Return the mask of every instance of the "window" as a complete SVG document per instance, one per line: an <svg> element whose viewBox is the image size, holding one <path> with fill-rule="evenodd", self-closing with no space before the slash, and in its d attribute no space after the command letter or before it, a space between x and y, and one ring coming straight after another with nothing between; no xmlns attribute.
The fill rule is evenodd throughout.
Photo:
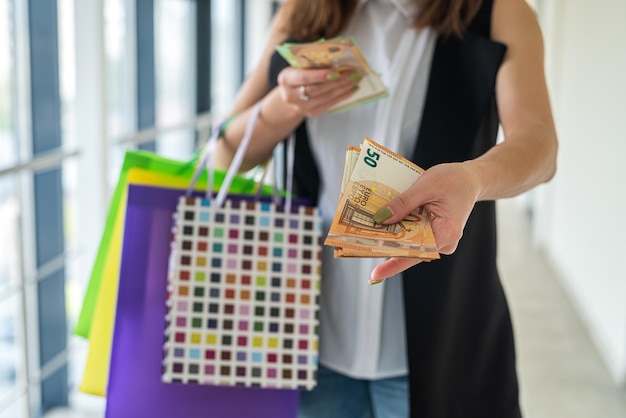
<svg viewBox="0 0 626 418"><path fill-rule="evenodd" d="M66 404L78 405L98 414L105 404L80 397L77 392L88 344L71 333L79 313L107 208L109 194L116 180L125 150L138 145L134 134L141 128L167 128L173 125L190 125L198 112L210 111L222 117L230 107L252 50L243 46L263 38L270 15L271 1L219 0L103 0L102 4L73 0L0 0L0 248L0 418L34 417ZM166 156L183 160L191 157L197 142L192 127L156 132L153 150ZM245 33L246 22L255 17L256 33ZM201 83L208 88L199 93Z"/></svg>
<svg viewBox="0 0 626 418"><path fill-rule="evenodd" d="M19 161L19 153L14 110L16 85L15 76L13 11L11 2L3 1L0 5L0 232L1 245L0 258L0 417L19 417L26 416L26 409L23 401L26 388L24 358L25 347L22 332L22 308L21 275L20 212L21 207L18 191L18 177L13 173L8 173L8 168ZM17 397L21 402L14 402Z"/></svg>
<svg viewBox="0 0 626 418"><path fill-rule="evenodd" d="M158 0L155 4L155 46L156 92L156 126L161 127L169 127L192 120L196 112L195 102L196 98L195 91L196 64L195 59L196 46L195 41L195 4L187 0ZM158 153L168 157L182 160L191 158L194 148L194 138L195 134L193 128L188 128L158 135L157 149Z"/></svg>

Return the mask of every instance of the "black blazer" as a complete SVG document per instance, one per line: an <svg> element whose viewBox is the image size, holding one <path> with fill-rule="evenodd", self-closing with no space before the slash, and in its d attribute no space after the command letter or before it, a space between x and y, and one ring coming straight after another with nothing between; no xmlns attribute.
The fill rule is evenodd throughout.
<svg viewBox="0 0 626 418"><path fill-rule="evenodd" d="M508 307L496 267L496 242L495 201L477 203L466 225L463 236L455 253L433 262L420 264L406 271L403 278L410 389L410 404L411 418L520 418L513 334ZM505 45L490 40L492 0L486 0L463 38L440 36L437 40L430 72L422 120L412 161L426 169L439 163L462 161L478 157L495 145L499 121L495 97L495 80L506 50ZM317 164L311 151L304 121L296 130L296 158L294 180L297 194L317 202L320 183ZM288 64L275 53L270 63L269 84L275 88L278 73Z"/></svg>

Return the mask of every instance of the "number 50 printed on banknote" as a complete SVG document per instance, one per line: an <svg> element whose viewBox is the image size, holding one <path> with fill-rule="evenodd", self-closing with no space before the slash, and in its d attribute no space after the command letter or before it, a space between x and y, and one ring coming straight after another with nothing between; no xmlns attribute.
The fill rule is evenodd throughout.
<svg viewBox="0 0 626 418"><path fill-rule="evenodd" d="M387 225L374 222L374 214L387 205L389 201L404 191L418 179L423 170L411 162L366 137L359 147L352 146L347 149L342 186L337 209L325 245L335 247L335 257L402 257L419 258L426 261L440 258L432 230L430 214L424 208L418 208L398 223Z"/></svg>

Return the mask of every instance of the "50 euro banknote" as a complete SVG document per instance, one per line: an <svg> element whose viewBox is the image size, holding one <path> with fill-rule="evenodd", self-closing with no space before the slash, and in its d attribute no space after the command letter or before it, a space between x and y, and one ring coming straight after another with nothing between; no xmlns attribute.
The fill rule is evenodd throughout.
<svg viewBox="0 0 626 418"><path fill-rule="evenodd" d="M403 192L417 180L424 170L372 140L366 137L359 147L353 146L347 148L341 191L337 209L328 235L324 244L335 247L335 257L406 257L430 260L439 258L431 224L431 217L427 210L419 207L400 222L388 225L379 224L374 221L374 214L387 205L389 201Z"/></svg>

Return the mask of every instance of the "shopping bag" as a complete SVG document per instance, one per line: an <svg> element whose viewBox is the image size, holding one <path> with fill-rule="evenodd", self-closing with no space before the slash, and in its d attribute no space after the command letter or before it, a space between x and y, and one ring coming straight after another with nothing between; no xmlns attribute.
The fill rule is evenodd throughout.
<svg viewBox="0 0 626 418"><path fill-rule="evenodd" d="M106 409L106 418L146 417L161 418L183 417L188 418L256 418L260 417L291 418L297 416L298 400L298 391L288 390L169 384L161 380L167 292L168 272L168 256L170 252L172 217L181 194L181 190L147 186L129 185L118 292Z"/></svg>
<svg viewBox="0 0 626 418"><path fill-rule="evenodd" d="M167 382L273 388L312 389L316 383L318 343L318 307L321 273L322 223L318 209L292 198L263 200L228 194L229 179L238 169L250 138L255 116L253 112L248 130L229 168L219 193L214 199L208 192L204 197L180 196L175 216L176 223L171 253L167 324L165 335L163 380Z"/></svg>
<svg viewBox="0 0 626 418"><path fill-rule="evenodd" d="M100 396L105 396L108 375L116 296L117 297L119 268L124 222L124 213L126 206L126 191L125 189L117 207L118 213L112 228L106 231L110 234L109 247L105 264L99 275L91 275L99 278L101 283L94 301L95 307L92 314L91 325L92 332L89 337L89 348L81 382L78 390L82 392ZM133 168L125 171L125 179L128 184L158 185L183 189L188 185L188 180L177 176L164 174L143 169Z"/></svg>
<svg viewBox="0 0 626 418"><path fill-rule="evenodd" d="M89 349L81 383L79 387L80 391L100 396L105 396L109 365L110 353L121 249L121 243L124 221L124 212L126 205L126 188L128 184L151 184L177 188L184 190L188 185L194 170L193 161L185 163L167 159L148 152L140 151L129 151L126 155L117 186L110 207L107 222L84 302L78 328L85 332L94 329L94 333L89 333ZM251 178L237 176L230 190L245 193L254 193L259 184ZM220 185L226 172L218 171L215 176L215 185ZM199 187L206 188L206 175L202 175L198 183ZM272 193L272 187L263 186L261 193L266 195Z"/></svg>
<svg viewBox="0 0 626 418"><path fill-rule="evenodd" d="M115 275L119 267L119 259L121 240L119 224L123 218L125 206L126 189L128 184L128 171L134 168L142 169L148 172L168 175L177 178L186 179L187 185L196 167L195 160L184 162L172 160L147 151L134 150L126 152L116 187L112 196L102 236L77 323L73 331L75 335L89 338L91 326L103 277L108 277L112 269ZM255 192L258 183L251 178L238 176L231 186L234 193L250 194ZM220 185L225 173L221 170L215 170L215 181L216 187ZM271 188L266 187L263 191L264 194L271 193ZM201 183L206 181L206 174L200 178Z"/></svg>

